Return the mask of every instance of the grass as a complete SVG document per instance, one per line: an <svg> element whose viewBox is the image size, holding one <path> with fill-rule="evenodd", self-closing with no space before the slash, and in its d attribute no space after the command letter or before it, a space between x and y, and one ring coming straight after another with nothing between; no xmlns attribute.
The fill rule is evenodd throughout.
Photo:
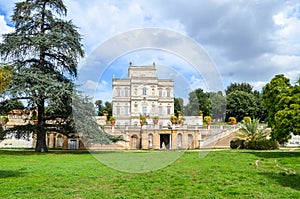
<svg viewBox="0 0 300 199"><path fill-rule="evenodd" d="M300 151L251 151L235 150L213 151L201 158L199 152L186 152L172 163L161 169L144 173L130 173L112 169L97 160L102 156L107 159L107 153L99 153L95 156L85 151L52 151L46 154L37 154L24 150L0 150L0 198L117 198L121 199L128 198L300 198ZM128 152L132 157L147 153L132 153ZM123 158L118 162L121 166L127 160ZM161 158L161 153L157 153L159 158L158 162ZM114 156L120 152L115 152ZM151 157L153 161L153 153Z"/></svg>

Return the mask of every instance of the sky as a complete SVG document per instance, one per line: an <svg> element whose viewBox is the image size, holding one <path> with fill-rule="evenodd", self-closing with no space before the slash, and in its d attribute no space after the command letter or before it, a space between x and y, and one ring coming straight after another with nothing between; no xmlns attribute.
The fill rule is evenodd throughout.
<svg viewBox="0 0 300 199"><path fill-rule="evenodd" d="M187 102L188 92L200 87L206 91L223 90L230 84L234 82L239 83L246 82L252 85L254 89L259 90L277 74L283 74L294 82L300 77L300 1L247 0L187 0L129 0L125 1L113 0L64 0L68 10L67 19L71 19L84 39L82 41L86 54L79 64L79 82L84 90L95 98L111 102L112 78L126 78L129 62L135 65L152 65L154 61L160 78L169 78L174 79L176 97L183 97ZM7 33L14 30L10 17L12 13L14 4L20 0L0 0L0 34ZM213 85L217 82L218 86Z"/></svg>

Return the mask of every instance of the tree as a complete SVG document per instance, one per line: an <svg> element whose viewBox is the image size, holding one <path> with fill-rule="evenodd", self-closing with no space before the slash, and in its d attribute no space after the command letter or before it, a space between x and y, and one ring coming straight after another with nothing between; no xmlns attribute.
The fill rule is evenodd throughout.
<svg viewBox="0 0 300 199"><path fill-rule="evenodd" d="M25 108L22 102L18 100L11 100L9 103L7 102L0 103L0 114L6 114L10 111L16 109L21 109L21 110L25 109Z"/></svg>
<svg viewBox="0 0 300 199"><path fill-rule="evenodd" d="M110 102L106 101L105 104L105 108L103 109L107 110L109 116L112 116L112 104Z"/></svg>
<svg viewBox="0 0 300 199"><path fill-rule="evenodd" d="M263 102L268 111L268 125L272 127L271 137L275 140L282 144L290 138L290 134L300 135L300 77L294 86L290 84L290 80L281 74L275 76L263 89Z"/></svg>
<svg viewBox="0 0 300 199"><path fill-rule="evenodd" d="M110 102L106 101L104 105L104 107L102 103L103 103L102 100L97 100L95 101L96 111L98 116L102 116L103 114L104 109L107 112L108 116L112 116L112 106Z"/></svg>
<svg viewBox="0 0 300 199"><path fill-rule="evenodd" d="M260 91L255 90L253 93L253 95L254 95L257 107L257 110L256 115L253 116L261 121L265 121L267 117L267 111L263 104L262 93L258 92Z"/></svg>
<svg viewBox="0 0 300 199"><path fill-rule="evenodd" d="M212 117L217 120L224 121L226 112L226 98L227 97L223 96L222 92L216 92L218 93L212 92L210 93L210 97L212 104Z"/></svg>
<svg viewBox="0 0 300 199"><path fill-rule="evenodd" d="M211 101L209 93L203 91L203 90L199 88L189 93L189 102L185 108L186 115L199 115L199 110L203 111L203 114L206 115L210 115L212 114Z"/></svg>
<svg viewBox="0 0 300 199"><path fill-rule="evenodd" d="M12 64L13 72L12 79L8 86L8 88L2 96L10 96L10 99L26 99L28 105L32 108L36 108L38 112L38 125L33 127L32 125L23 126L15 129L18 135L25 134L32 130L36 131L37 137L35 152L47 151L46 142L46 132L50 130L59 132L68 135L72 130L70 117L70 104L74 86L71 82L77 75L77 69L78 59L84 55L81 42L81 37L72 22L61 19L67 15L67 10L62 0L27 0L23 2L16 3L12 19L15 25L15 32L3 35L3 43L0 44L0 54L2 59ZM51 115L45 115L45 102L54 105L50 111ZM55 124L51 125L46 121L58 119L59 117L60 125ZM64 114L55 115L57 111Z"/></svg>
<svg viewBox="0 0 300 199"><path fill-rule="evenodd" d="M227 96L229 94L232 92L237 91L243 91L247 93L252 93L252 90L253 88L250 84L246 83L231 83L227 88L225 91Z"/></svg>
<svg viewBox="0 0 300 199"><path fill-rule="evenodd" d="M11 74L7 66L2 66L4 67L0 67L0 91L2 91L6 89L7 85L11 80Z"/></svg>
<svg viewBox="0 0 300 199"><path fill-rule="evenodd" d="M287 90L291 87L290 80L283 75L284 74L279 74L274 77L270 82L263 87L263 93L262 97L264 106L268 111L267 121L269 126L273 128L274 128L275 122L275 115L277 111L282 109L282 107L278 106L279 100L280 102L281 96L279 96L289 91Z"/></svg>
<svg viewBox="0 0 300 199"><path fill-rule="evenodd" d="M278 104L275 105L278 110L275 114L274 121L274 123L271 135L273 139L277 140L279 143L283 143L287 141L290 137L291 132L295 135L300 135L300 85L298 82L295 86L291 86L288 90L287 88L283 93L279 94L280 99L278 103Z"/></svg>
<svg viewBox="0 0 300 199"><path fill-rule="evenodd" d="M102 100L96 100L95 103L97 115L100 116L102 115L103 105L102 104Z"/></svg>
<svg viewBox="0 0 300 199"><path fill-rule="evenodd" d="M179 111L183 113L184 109L183 100L182 98L174 98L174 113L177 113Z"/></svg>
<svg viewBox="0 0 300 199"><path fill-rule="evenodd" d="M240 121L242 120L244 116L250 116L254 117L257 113L257 107L256 103L255 98L252 94L244 92L245 91L235 91L230 93L229 93L226 98L227 103L226 114L226 121L227 121L229 117L234 117L238 120L236 121Z"/></svg>

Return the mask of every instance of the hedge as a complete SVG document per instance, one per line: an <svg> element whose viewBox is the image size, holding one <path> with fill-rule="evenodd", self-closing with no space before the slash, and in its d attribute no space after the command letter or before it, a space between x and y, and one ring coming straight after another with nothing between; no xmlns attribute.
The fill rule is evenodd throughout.
<svg viewBox="0 0 300 199"><path fill-rule="evenodd" d="M239 139L235 139L230 141L230 148L233 149L245 149L262 150L269 150L278 149L279 145L277 141L271 140L261 139L263 140L252 140L248 141Z"/></svg>

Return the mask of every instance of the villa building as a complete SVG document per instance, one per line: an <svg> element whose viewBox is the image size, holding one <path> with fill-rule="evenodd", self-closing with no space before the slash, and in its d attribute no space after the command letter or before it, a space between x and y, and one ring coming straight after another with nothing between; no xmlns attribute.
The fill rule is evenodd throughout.
<svg viewBox="0 0 300 199"><path fill-rule="evenodd" d="M154 62L152 66L134 66L130 63L128 71L128 77L123 79L114 78L112 85L113 94L112 101L113 115L117 120L118 125L139 125L140 122L139 117L142 115L147 116L147 123L151 125L153 117L159 117L161 121L168 120L169 117L174 114L174 81L170 79L158 79L157 73Z"/></svg>

